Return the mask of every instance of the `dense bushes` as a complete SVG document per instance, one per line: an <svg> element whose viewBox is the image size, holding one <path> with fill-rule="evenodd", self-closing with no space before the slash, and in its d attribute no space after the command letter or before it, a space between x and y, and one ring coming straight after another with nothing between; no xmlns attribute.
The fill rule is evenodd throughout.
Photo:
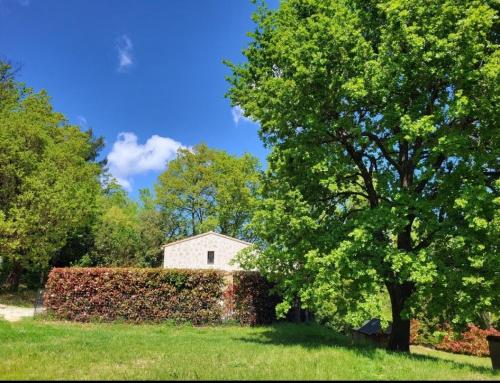
<svg viewBox="0 0 500 383"><path fill-rule="evenodd" d="M454 333L450 325L446 323L435 323L435 321L430 321L427 319L422 320L416 319L412 319L410 323L410 343L415 345L419 344L433 347L438 344L443 340L445 335L450 335Z"/></svg>
<svg viewBox="0 0 500 383"><path fill-rule="evenodd" d="M188 321L196 325L222 322L222 320L233 319L244 325L254 325L271 323L275 318L275 306L281 300L275 295L270 294L271 285L256 272L241 271L233 274L233 284L225 285L223 271L116 268L54 268L50 274L46 285L45 302L48 313L59 319L65 319L79 321L105 321L122 320L138 322L171 320L178 321Z"/></svg>
<svg viewBox="0 0 500 383"><path fill-rule="evenodd" d="M436 349L449 352L479 356L489 356L489 346L486 337L489 335L495 335L500 336L500 332L492 328L486 330L482 329L470 323L467 331L463 332L460 336L456 337L445 335L443 341L436 345Z"/></svg>
<svg viewBox="0 0 500 383"><path fill-rule="evenodd" d="M50 274L46 285L45 304L48 312L57 318L81 321L97 320L101 321L124 320L137 322L170 320L181 321L188 321L194 324L218 323L221 319L222 313L221 299L224 284L223 273L216 271L148 269L90 268L55 268Z"/></svg>
<svg viewBox="0 0 500 383"><path fill-rule="evenodd" d="M280 302L280 298L276 295L271 293L272 285L268 282L257 272L236 272L233 274L234 318L244 325L257 325L270 323L276 319L275 307Z"/></svg>
<svg viewBox="0 0 500 383"><path fill-rule="evenodd" d="M489 335L500 335L500 331L493 328L485 330L480 328L473 324L468 324L468 329L460 334L454 332L450 326L446 324L437 327L435 331L430 332L429 328L417 320L411 320L411 333L410 340L412 344L421 344L434 347L439 350L455 353L479 356L489 356L489 347L486 337Z"/></svg>

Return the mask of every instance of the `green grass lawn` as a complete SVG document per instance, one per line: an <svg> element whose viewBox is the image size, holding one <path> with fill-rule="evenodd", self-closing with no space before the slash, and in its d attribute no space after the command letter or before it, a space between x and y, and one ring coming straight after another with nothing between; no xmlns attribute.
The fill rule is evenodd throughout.
<svg viewBox="0 0 500 383"><path fill-rule="evenodd" d="M491 371L489 359L459 356L442 353L433 354L433 350L415 349L420 354L402 355L364 346L352 346L347 338L337 336L326 329L315 325L280 324L266 327L246 328L230 326L196 328L187 326L112 324L80 324L29 319L15 323L0 321L0 379L218 379L398 379L500 379L500 374ZM444 354L455 361L445 359L439 354Z"/></svg>

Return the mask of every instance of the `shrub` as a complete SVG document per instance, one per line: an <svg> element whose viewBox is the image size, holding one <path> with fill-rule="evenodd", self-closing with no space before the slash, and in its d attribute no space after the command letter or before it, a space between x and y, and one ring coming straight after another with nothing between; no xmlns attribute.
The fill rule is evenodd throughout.
<svg viewBox="0 0 500 383"><path fill-rule="evenodd" d="M419 345L434 346L438 344L443 340L445 336L453 336L453 331L451 327L448 323L440 324L429 323L429 321L424 321L416 319L412 319L410 322L410 344Z"/></svg>
<svg viewBox="0 0 500 383"><path fill-rule="evenodd" d="M420 323L419 321L415 319L411 319L410 324L410 344L414 345L417 344L418 344L418 339L419 335Z"/></svg>
<svg viewBox="0 0 500 383"><path fill-rule="evenodd" d="M486 338L489 335L495 335L500 336L500 331L493 328L486 330L481 329L473 324L468 324L468 330L464 332L456 339L453 336L445 335L443 341L436 346L436 349L456 353L473 355L478 356L489 356L489 347Z"/></svg>
<svg viewBox="0 0 500 383"><path fill-rule="evenodd" d="M271 292L273 285L266 280L257 272L242 271L233 273L234 292L233 290L234 300L234 317L241 325L255 325L268 324L272 322L276 319L275 307L282 300L276 295Z"/></svg>
<svg viewBox="0 0 500 383"><path fill-rule="evenodd" d="M222 293L224 284L223 273L218 271L147 269L101 268L56 268L51 271L46 286L44 301L48 314L60 319L80 321L110 321L121 320L138 322L172 320L178 322L188 321L196 325L221 322L222 313Z"/></svg>
<svg viewBox="0 0 500 383"><path fill-rule="evenodd" d="M233 321L235 320L234 315L235 292L234 285L230 283L226 287L226 288L223 293L224 304L223 313L223 318L225 322Z"/></svg>

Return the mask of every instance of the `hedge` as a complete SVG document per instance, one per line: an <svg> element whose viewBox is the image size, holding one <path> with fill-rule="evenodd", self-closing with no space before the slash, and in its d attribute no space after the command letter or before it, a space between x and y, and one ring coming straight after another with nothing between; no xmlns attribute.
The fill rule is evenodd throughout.
<svg viewBox="0 0 500 383"><path fill-rule="evenodd" d="M135 322L172 320L177 321L188 321L195 325L217 323L221 321L223 308L221 304L224 285L223 273L219 271L203 270L134 269L116 268L56 268L51 271L45 288L44 303L48 314L60 319L80 321L107 321L122 320Z"/></svg>
<svg viewBox="0 0 500 383"><path fill-rule="evenodd" d="M233 274L234 317L241 325L255 325L268 324L276 320L275 306L281 301L280 297L275 294L271 293L273 285L263 278L258 272L240 271Z"/></svg>

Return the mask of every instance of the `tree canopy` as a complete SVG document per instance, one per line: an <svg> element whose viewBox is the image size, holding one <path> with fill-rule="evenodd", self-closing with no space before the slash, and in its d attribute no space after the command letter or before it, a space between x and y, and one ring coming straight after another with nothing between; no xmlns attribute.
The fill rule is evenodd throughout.
<svg viewBox="0 0 500 383"><path fill-rule="evenodd" d="M65 245L67 238L72 236L91 218L95 204L95 197L100 191L99 178L102 166L94 161L102 143L93 137L92 132L82 132L79 127L69 124L62 114L53 111L48 95L43 91L36 93L31 89L15 81L10 65L0 61L0 244L0 253L3 261L12 264L10 283L15 289L22 269L47 269L55 254Z"/></svg>
<svg viewBox="0 0 500 383"><path fill-rule="evenodd" d="M96 219L91 228L92 243L83 257L76 262L80 266L148 267L161 266L162 246L169 238L171 229L168 225L172 222L169 217L163 215L149 189L140 189L140 202L133 201L124 189L112 178L103 185L102 191L97 197Z"/></svg>
<svg viewBox="0 0 500 383"><path fill-rule="evenodd" d="M0 61L0 280L15 291L22 278L35 286L46 271L52 266L119 266L152 267L161 265L161 244L207 230L213 230L248 240L252 234L247 226L253 213L259 176L257 159L247 154L240 157L202 145L179 151L177 158L168 163L156 186L157 196L148 189L140 190L140 200L135 202L106 169L106 160L99 160L99 154L104 145L103 138L95 137L92 130L83 131L77 126L71 125L61 113L55 112L45 91L37 93L15 80L14 72L8 63ZM37 278L36 283L31 283L30 277Z"/></svg>
<svg viewBox="0 0 500 383"><path fill-rule="evenodd" d="M263 191L264 198L255 217L253 226L260 239L261 256L255 261L263 273L277 282L285 293L284 309L294 295L299 294L304 303L320 311L329 297L336 312L343 314L370 301L367 297L384 285L390 295L393 315L390 348L405 351L409 350L409 319L417 309L437 313L457 323L472 320L479 312L499 310L499 222L499 135L500 57L498 27L498 2L486 0L401 1L397 0L283 0L275 11L260 5L254 17L257 26L244 53L247 61L238 65L229 63L232 70L230 100L244 110L245 115L260 123L260 136L272 151Z"/></svg>
<svg viewBox="0 0 500 383"><path fill-rule="evenodd" d="M177 157L168 163L166 171L159 176L158 181L155 187L158 203L164 215L171 217L173 229L171 239L193 235L212 230L231 236L243 239L250 239L252 235L247 226L251 217L255 203L259 177L258 168L258 160L247 153L240 157L231 155L224 151L210 148L204 144L200 144L191 149L179 149Z"/></svg>

